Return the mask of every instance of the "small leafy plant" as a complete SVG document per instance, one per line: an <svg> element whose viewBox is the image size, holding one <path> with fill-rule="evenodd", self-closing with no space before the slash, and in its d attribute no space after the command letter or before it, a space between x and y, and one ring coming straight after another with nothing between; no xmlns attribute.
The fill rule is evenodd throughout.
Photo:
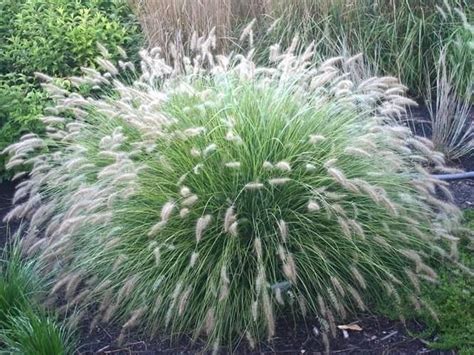
<svg viewBox="0 0 474 355"><path fill-rule="evenodd" d="M417 309L425 305L420 295L421 284L438 277L426 260L433 258L457 263L457 232L462 213L449 201L450 195L444 183L432 177L427 169L445 171L444 160L427 139L414 136L408 128L398 125L396 119L412 101L403 96L405 89L394 77L363 77L361 57L336 57L312 66L313 45L298 54L295 45L282 52L278 46L272 47L272 67L258 67L251 59L251 55L213 55L214 35L197 39L196 57L175 57L171 67L162 59L160 50L142 51L141 73L136 73L131 62L120 62L119 66L130 75L140 76L130 85L119 80L121 70L106 58L98 60L104 72L84 68L84 77L71 79L72 84L102 83L111 89L109 97L99 99L87 98L55 86L48 77L45 86L58 103L44 119L47 135L27 134L4 151L10 155L9 168L25 168L26 180L19 184L14 199L16 206L4 219L26 218L30 224L22 240L23 251L44 261L56 281L50 295L63 294L69 307L96 310L93 323L114 321L123 323L121 340L135 327L151 335L166 328L169 333L190 332L195 339L205 335L209 346L230 345L245 337L252 347L265 336L270 339L275 335L275 318L284 313L318 316L323 343L329 348L329 338L336 333L336 322L379 301L390 299L396 309L408 301ZM437 198L436 191L446 194L444 199Z"/></svg>

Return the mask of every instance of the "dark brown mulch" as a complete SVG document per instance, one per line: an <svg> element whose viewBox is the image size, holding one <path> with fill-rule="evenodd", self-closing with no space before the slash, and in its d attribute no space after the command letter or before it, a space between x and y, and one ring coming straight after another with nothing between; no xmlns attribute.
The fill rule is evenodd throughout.
<svg viewBox="0 0 474 355"><path fill-rule="evenodd" d="M415 333L423 331L423 325L413 321L408 323L406 327L400 321L393 321L383 317L366 315L354 323L361 327L363 331L348 331L345 337L342 331L338 330L337 338L331 341L331 354L380 354L385 353L408 354L451 354L455 352L442 352L430 350L424 342L407 334L407 329ZM84 333L82 345L75 350L77 354L193 354L203 352L203 344L197 343L192 343L190 339L185 337L172 339L162 336L151 339L134 335L129 338L120 346L115 342L119 335L120 329L96 327L90 335L87 329L83 329ZM277 323L276 336L272 342L263 342L254 350L249 349L246 342L243 342L232 349L223 348L219 349L219 354L232 353L240 354L312 354L324 352L324 346L320 336L315 329L316 321L297 321L282 319Z"/></svg>
<svg viewBox="0 0 474 355"><path fill-rule="evenodd" d="M7 226L3 221L4 216L8 213L11 207L11 203L15 190L15 184L11 182L7 181L0 182L0 252L3 247L7 242L8 237L11 233L10 232L14 230L14 226Z"/></svg>
<svg viewBox="0 0 474 355"><path fill-rule="evenodd" d="M462 180L455 180L449 182L449 188L453 195L455 204L464 209L470 208L474 208L474 179L466 179ZM474 156L466 157L458 161L454 162L453 165L457 167L466 171L474 171Z"/></svg>
<svg viewBox="0 0 474 355"><path fill-rule="evenodd" d="M455 203L460 207L464 209L470 208L474 208L474 180L462 180L454 181L450 182L449 188L452 193L454 197Z"/></svg>

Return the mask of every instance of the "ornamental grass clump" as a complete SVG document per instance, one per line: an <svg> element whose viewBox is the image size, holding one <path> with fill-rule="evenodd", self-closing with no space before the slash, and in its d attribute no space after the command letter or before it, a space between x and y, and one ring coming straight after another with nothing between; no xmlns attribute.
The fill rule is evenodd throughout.
<svg viewBox="0 0 474 355"><path fill-rule="evenodd" d="M132 64L122 60L117 67L105 58L99 61L105 72L84 68L84 76L71 78L72 87L87 83L106 86L110 96L103 98L84 97L55 86L48 77L41 76L57 104L43 120L47 127L47 136L27 135L6 150L10 157L9 168L25 168L26 179L19 183L15 198L16 207L5 217L7 221L17 218L27 219L30 225L22 240L23 251L46 262L56 282L50 293L68 301L64 309L79 309L83 315L93 310L95 317L91 327L100 322L122 323L121 341L134 328L152 335L162 333L192 333L194 339L203 336L210 347L233 344L245 337L252 347L260 340L274 337L276 318L289 312L318 317L322 341L328 346L329 338L336 334L336 323L381 300L397 306L410 301L418 309L424 302L418 296L421 281L436 281L436 274L426 261L432 257L456 261L460 212L449 200L451 196L444 183L430 176L428 169L446 171L442 154L433 151L431 141L413 135L408 128L397 125L396 120L412 102L404 96L405 88L393 77L364 77L361 56L333 58L312 66L313 47L295 54L296 44L285 51L272 47L272 67L257 67L251 55L212 55L214 36L198 39L194 58L176 57L171 67L162 59L160 50L142 51L142 69L131 85L121 79L136 72Z"/></svg>

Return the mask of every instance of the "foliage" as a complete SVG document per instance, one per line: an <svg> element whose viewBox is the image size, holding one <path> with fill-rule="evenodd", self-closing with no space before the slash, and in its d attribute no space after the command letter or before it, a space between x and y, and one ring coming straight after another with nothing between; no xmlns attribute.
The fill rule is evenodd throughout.
<svg viewBox="0 0 474 355"><path fill-rule="evenodd" d="M120 46L131 49L140 44L137 34L137 28L130 16L125 15L126 2L118 1L90 0L86 1L42 0L26 0L20 7L15 0L2 0L1 5L6 12L13 13L7 23L1 26L3 43L0 47L0 65L3 73L10 72L20 73L31 76L35 72L41 72L52 75L61 76L77 73L80 67L94 65L94 60L99 54L97 43L103 43L113 48ZM111 54L117 56L117 52Z"/></svg>
<svg viewBox="0 0 474 355"><path fill-rule="evenodd" d="M447 50L447 68L449 74L459 79L457 88L464 91L471 86L474 72L472 61L473 51L469 44L473 39L472 33L464 26L463 17L455 12L455 8L465 9L470 17L473 10L466 1L432 1L422 0L394 2L390 1L336 1L329 5L320 0L310 0L293 6L291 11L283 7L276 9L274 16L283 16L271 33L265 33L263 41L258 39L264 49L267 44L281 38L284 43L289 43L297 32L305 42L316 41L319 52L324 55L338 55L343 48L351 53L364 53L368 61L375 64L380 73L397 76L416 96L423 96L426 88L425 84L427 80L436 78L436 67L443 49Z"/></svg>
<svg viewBox="0 0 474 355"><path fill-rule="evenodd" d="M473 11L472 2L464 0L406 0L402 1L382 0L339 0L335 1L321 0L292 0L288 1L274 0L252 0L237 2L231 0L198 2L189 0L177 0L171 6L164 0L150 2L135 0L137 13L150 46L174 47L187 51L192 46L193 32L207 33L215 26L219 47L234 48L246 23L255 17L257 21L254 27L256 56L260 63L267 62L270 45L280 42L283 47L288 47L297 34L305 45L314 41L321 57L338 56L343 50L353 54L361 52L376 66L381 74L396 76L418 96L424 96L427 78L434 82L436 77L435 66L444 47L448 52L447 68L450 74L460 79L456 88L463 92L472 85L474 70L472 62L473 53L472 17ZM466 14L458 13L456 9L464 10ZM161 15L166 13L165 20Z"/></svg>
<svg viewBox="0 0 474 355"><path fill-rule="evenodd" d="M378 300L393 300L393 309L410 300L418 309L424 303L418 292L423 280L436 280L436 273L424 262L428 259L442 257L456 265L456 235L461 214L454 205L436 198L436 189L446 192L445 184L431 177L421 164L429 163L435 170L446 171L442 155L432 150L431 143L397 124L395 117L412 101L403 96L405 90L394 77L366 78L360 57L334 58L311 67L315 48L309 47L299 55L291 48L281 53L274 49L275 65L260 68L245 55L214 56L209 52L216 40L212 35L198 39L197 56L167 65L158 50L142 51L142 75L131 85L109 79L121 74L110 60L99 61L106 73L86 69L86 76L72 85L88 82L109 84L110 98L87 99L48 83L48 91L56 99L55 116L43 118L48 134L43 138L31 133L9 148L10 167L33 166L30 178L19 185L15 196L16 206L4 219L27 218L30 224L21 243L24 252L56 267L54 292L64 293L69 306L95 310L94 326L98 322L117 321L123 324L121 337L139 324L142 331L153 334L166 329L171 333L192 332L194 339L206 333L208 345L232 344L245 336L252 346L265 334L270 338L274 335L275 318L284 311L318 316L324 343L336 332L336 322ZM121 65L127 70L133 70L128 62Z"/></svg>
<svg viewBox="0 0 474 355"><path fill-rule="evenodd" d="M18 247L13 247L9 254L4 253L4 258L1 262L0 287L0 350L12 354L26 354L31 355L42 354L46 355L53 354L69 354L72 350L72 342L71 331L58 323L54 317L46 313L38 304L46 289L45 280L40 276L38 265L33 261L23 261Z"/></svg>
<svg viewBox="0 0 474 355"><path fill-rule="evenodd" d="M474 344L472 340L471 331L474 324L474 300L473 296L474 284L472 274L466 274L442 261L432 262L431 266L438 271L438 281L433 284L425 284L422 288L422 293L426 300L432 307L431 312L423 311L417 315L413 314L413 307L410 303L403 306L403 313L410 319L415 317L423 322L426 328L421 334L414 333L413 337L426 338L431 348L446 350L457 350L462 354L471 354L474 348ZM467 267L474 268L472 236L474 229L474 210L464 210L464 233L460 234L462 240L459 246L459 260ZM377 310L392 318L396 318L399 314L387 303L379 304Z"/></svg>
<svg viewBox="0 0 474 355"><path fill-rule="evenodd" d="M430 346L440 349L455 349L459 350L461 354L471 354L474 350L474 342L471 335L474 324L474 282L473 277L462 273L445 265L441 265L439 275L439 284L430 287L426 287L424 291L429 301L434 307L438 315L439 322L435 323L430 318L425 315L424 319L433 329L437 333L437 338ZM474 259L472 253L472 244L463 243L460 253L460 260L467 266L474 268ZM468 209L465 213L467 222L466 225L471 234L474 229L474 211Z"/></svg>
<svg viewBox="0 0 474 355"><path fill-rule="evenodd" d="M455 78L447 73L445 53L437 64L437 76L434 90L436 93L434 98L431 94L431 85L429 85L426 102L431 122L431 139L438 150L444 153L447 158L452 160L457 159L474 154L474 122L471 117L473 112L470 101L472 94L470 91L463 95L456 91Z"/></svg>
<svg viewBox="0 0 474 355"><path fill-rule="evenodd" d="M41 115L46 104L47 97L46 93L29 83L24 76L4 75L0 77L0 152L23 134L30 131L41 132L42 126L39 116ZM0 155L1 177L11 177L4 169L6 155Z"/></svg>
<svg viewBox="0 0 474 355"><path fill-rule="evenodd" d="M102 43L111 48L109 57L119 58L121 50L117 49L118 44L132 53L137 52L141 42L137 26L126 2L119 0L28 0L24 1L8 0L0 0L0 87L0 150L17 139L26 131L41 132L42 126L37 118L48 104L47 95L41 90L33 76L34 72L41 72L48 75L63 76L80 73L80 66L94 66L96 58L101 52L97 45ZM4 158L2 154L0 173L1 178L11 178L4 170Z"/></svg>

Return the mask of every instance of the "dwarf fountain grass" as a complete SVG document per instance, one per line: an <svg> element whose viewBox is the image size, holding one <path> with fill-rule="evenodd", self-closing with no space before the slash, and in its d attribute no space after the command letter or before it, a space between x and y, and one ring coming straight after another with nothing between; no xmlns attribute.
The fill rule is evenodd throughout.
<svg viewBox="0 0 474 355"><path fill-rule="evenodd" d="M442 156L428 143L395 122L409 100L403 98L404 87L391 77L373 78L351 76L350 69L361 57L329 59L319 66L311 65L312 48L298 55L293 48L282 50L272 68L260 68L246 55L213 56L206 48L194 58L182 58L182 65L169 66L158 50L142 51L141 72L132 84L124 84L106 62L106 73L86 71L80 81L109 85L110 97L85 99L74 93L56 90L57 106L51 111L63 120L47 120L48 129L45 137L27 136L4 151L32 172L16 193L17 205L5 219L26 218L31 224L21 243L25 252L44 260L56 281L52 294L59 292L85 313L92 305L96 311L93 323L108 321L123 323L122 335L140 325L140 330L153 335L160 331L192 333L193 337L207 336L207 345L233 344L244 336L252 344L261 339L274 337L276 316L288 311L319 316L322 340L327 344L329 334L335 332L335 324L357 310L366 310L372 303L388 299L409 302L418 292L420 282L436 276L425 264L428 257L455 259L456 233L462 213L454 206L437 198L434 192L442 183L428 176L414 157L422 157L426 167L445 169ZM50 212L50 218L33 217L40 208ZM212 35L199 43L212 42Z"/></svg>

